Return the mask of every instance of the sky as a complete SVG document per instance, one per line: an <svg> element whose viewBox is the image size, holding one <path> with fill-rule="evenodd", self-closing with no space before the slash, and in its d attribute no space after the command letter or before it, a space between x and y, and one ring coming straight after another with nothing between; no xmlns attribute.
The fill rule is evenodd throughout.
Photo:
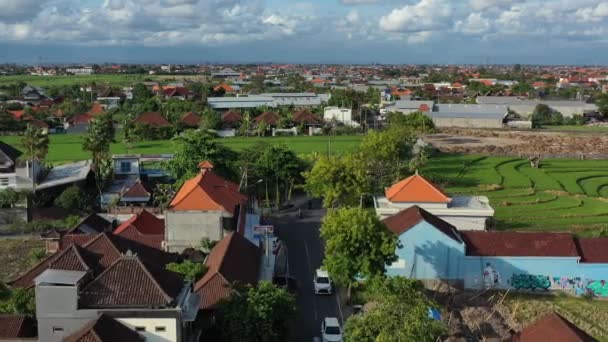
<svg viewBox="0 0 608 342"><path fill-rule="evenodd" d="M493 64L608 64L608 0L234 0L0 0L0 62L37 64L54 63L280 63Z"/></svg>

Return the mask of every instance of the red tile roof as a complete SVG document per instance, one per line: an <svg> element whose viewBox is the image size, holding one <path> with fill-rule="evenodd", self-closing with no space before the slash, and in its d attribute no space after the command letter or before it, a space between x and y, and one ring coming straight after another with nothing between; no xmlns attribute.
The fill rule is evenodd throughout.
<svg viewBox="0 0 608 342"><path fill-rule="evenodd" d="M10 339L29 338L33 338L37 336L36 322L33 318L23 315L18 315L0 314L0 339Z"/></svg>
<svg viewBox="0 0 608 342"><path fill-rule="evenodd" d="M235 111L229 111L227 112L222 114L222 121L226 123L233 123L242 122L243 120L243 118L241 114Z"/></svg>
<svg viewBox="0 0 608 342"><path fill-rule="evenodd" d="M478 256L514 256L559 257L578 257L579 255L575 244L574 239L570 233L535 232L479 231L461 231L460 233L467 247L467 255Z"/></svg>
<svg viewBox="0 0 608 342"><path fill-rule="evenodd" d="M563 342L585 342L598 341L572 323L556 313L552 313L543 317L531 325L527 326L520 332L514 335L512 339L513 342L536 342L540 341Z"/></svg>
<svg viewBox="0 0 608 342"><path fill-rule="evenodd" d="M197 210L202 211L221 210L234 215L236 206L245 204L247 197L239 192L239 186L232 182L228 181L217 175L211 169L203 169L198 175L186 181L177 193L170 204L169 209L180 211Z"/></svg>
<svg viewBox="0 0 608 342"><path fill-rule="evenodd" d="M145 187L141 181L137 181L134 185L130 187L127 191L123 193L121 197L124 198L143 198L148 197L148 199L151 195L150 193Z"/></svg>
<svg viewBox="0 0 608 342"><path fill-rule="evenodd" d="M94 102L90 110L85 113L86 114L92 117L92 116L96 116L104 113L104 110L100 103Z"/></svg>
<svg viewBox="0 0 608 342"><path fill-rule="evenodd" d="M413 175L389 187L385 192L385 196L392 202L404 202L427 203L448 203L452 201L441 189L416 173Z"/></svg>
<svg viewBox="0 0 608 342"><path fill-rule="evenodd" d="M280 119L280 117L277 113L273 112L264 112L255 118L254 121L258 124L262 122L262 121L268 125L272 126L276 126L278 123Z"/></svg>
<svg viewBox="0 0 608 342"><path fill-rule="evenodd" d="M458 242L462 242L456 228L447 222L423 209L417 206L413 206L403 210L396 214L386 218L383 221L387 228L397 235L400 235L412 228L422 221L425 221L433 226L444 234Z"/></svg>
<svg viewBox="0 0 608 342"><path fill-rule="evenodd" d="M166 127L172 125L158 112L143 112L138 118L134 120L135 123L146 124L156 127Z"/></svg>
<svg viewBox="0 0 608 342"><path fill-rule="evenodd" d="M25 114L25 111L23 110L8 110L7 112L13 115L14 118L18 120L19 119Z"/></svg>
<svg viewBox="0 0 608 342"><path fill-rule="evenodd" d="M127 341L145 341L145 338L135 331L131 329L114 319L102 313L97 319L93 320L85 325L80 329L62 340L65 342L104 342Z"/></svg>
<svg viewBox="0 0 608 342"><path fill-rule="evenodd" d="M201 309L211 309L215 308L219 301L229 297L232 293L231 284L237 282L243 284L257 284L259 278L259 274L261 258L261 252L259 248L240 234L232 232L218 242L209 255L205 263L208 268L207 273L194 285L194 291L201 295Z"/></svg>
<svg viewBox="0 0 608 342"><path fill-rule="evenodd" d="M601 237L599 238L578 238L576 242L577 242L581 256L581 262L590 263L608 263L608 238Z"/></svg>
<svg viewBox="0 0 608 342"><path fill-rule="evenodd" d="M189 127L198 127L201 119L201 117L197 114L193 112L187 112L182 116L181 121L183 124Z"/></svg>
<svg viewBox="0 0 608 342"><path fill-rule="evenodd" d="M85 113L86 114L79 114L72 117L69 121L72 124L79 124L88 123L94 118L90 115Z"/></svg>
<svg viewBox="0 0 608 342"><path fill-rule="evenodd" d="M292 121L297 124L301 124L302 123L312 125L320 125L324 122L320 118L312 113L308 110L304 109L306 110L301 110L297 112L293 115L293 117Z"/></svg>
<svg viewBox="0 0 608 342"><path fill-rule="evenodd" d="M138 256L123 256L117 260L107 269L85 287L81 293L79 303L82 307L89 308L120 307L163 307L170 306L174 299L184 287L184 281L181 275L161 268L151 271L154 266L148 265L144 266Z"/></svg>
<svg viewBox="0 0 608 342"><path fill-rule="evenodd" d="M114 234L119 235L132 226L138 232L143 235L164 235L165 229L165 223L163 219L158 218L153 214L144 209L139 213L133 216L128 220L124 222L115 229Z"/></svg>
<svg viewBox="0 0 608 342"><path fill-rule="evenodd" d="M225 84L221 84L215 87L214 86L214 91L217 92L223 89L225 92L226 93L234 92L234 88L229 85L224 83Z"/></svg>

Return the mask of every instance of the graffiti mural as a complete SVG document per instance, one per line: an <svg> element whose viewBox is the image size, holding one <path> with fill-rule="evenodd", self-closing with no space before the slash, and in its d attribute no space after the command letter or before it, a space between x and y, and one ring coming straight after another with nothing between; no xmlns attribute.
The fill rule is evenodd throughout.
<svg viewBox="0 0 608 342"><path fill-rule="evenodd" d="M511 285L516 289L537 290L548 290L551 286L551 282L549 276L540 275L518 274L513 274L511 278Z"/></svg>
<svg viewBox="0 0 608 342"><path fill-rule="evenodd" d="M492 263L486 263L486 266L483 271L483 279L484 287L487 288L497 287L499 285L500 279L500 274L494 268L491 264Z"/></svg>

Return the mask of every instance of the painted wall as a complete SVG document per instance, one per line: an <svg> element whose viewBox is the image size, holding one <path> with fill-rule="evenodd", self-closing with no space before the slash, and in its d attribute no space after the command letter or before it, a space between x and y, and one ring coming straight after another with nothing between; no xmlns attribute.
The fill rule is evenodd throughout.
<svg viewBox="0 0 608 342"><path fill-rule="evenodd" d="M469 118L439 118L433 117L432 119L436 127L448 127L479 128L502 128L503 124L502 119L485 119L477 118L473 119Z"/></svg>
<svg viewBox="0 0 608 342"><path fill-rule="evenodd" d="M147 342L178 342L177 327L177 320L173 318L118 318L116 319L134 331L138 327L145 328L145 331L137 331L144 336ZM158 331L163 328L164 328L164 331Z"/></svg>
<svg viewBox="0 0 608 342"><path fill-rule="evenodd" d="M398 275L422 280L439 279L461 279L462 260L464 255L464 244L458 242L447 236L425 221L421 221L417 225L400 235L399 239L401 247L397 249L396 253L399 259L387 268L387 274L394 276Z"/></svg>
<svg viewBox="0 0 608 342"><path fill-rule="evenodd" d="M131 174L135 175L139 174L139 159L135 158L131 159L132 158L118 158L114 160L114 175L124 175ZM122 164L129 165L123 170Z"/></svg>

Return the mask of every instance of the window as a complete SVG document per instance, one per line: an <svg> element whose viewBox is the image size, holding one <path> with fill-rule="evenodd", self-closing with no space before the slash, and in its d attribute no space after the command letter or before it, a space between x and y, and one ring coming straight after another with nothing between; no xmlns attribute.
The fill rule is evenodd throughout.
<svg viewBox="0 0 608 342"><path fill-rule="evenodd" d="M63 327L59 327L53 326L52 328L52 332L55 333L62 333L64 331Z"/></svg>
<svg viewBox="0 0 608 342"><path fill-rule="evenodd" d="M140 332L145 332L146 330L146 328L141 326L136 326L135 329L135 331Z"/></svg>
<svg viewBox="0 0 608 342"><path fill-rule="evenodd" d="M166 327L164 326L158 326L156 327L155 328L155 332L164 332L166 331Z"/></svg>
<svg viewBox="0 0 608 342"><path fill-rule="evenodd" d="M9 184L9 179L5 177L1 177L3 178L0 178L0 185L3 186L8 186Z"/></svg>
<svg viewBox="0 0 608 342"><path fill-rule="evenodd" d="M129 162L121 162L120 167L121 172L123 173L127 173L131 172L131 163Z"/></svg>

